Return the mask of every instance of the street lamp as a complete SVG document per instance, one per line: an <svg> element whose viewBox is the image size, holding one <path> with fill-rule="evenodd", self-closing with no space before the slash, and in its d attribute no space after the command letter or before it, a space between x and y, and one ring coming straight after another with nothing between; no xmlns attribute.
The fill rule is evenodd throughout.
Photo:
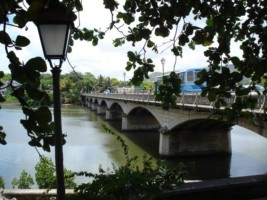
<svg viewBox="0 0 267 200"><path fill-rule="evenodd" d="M161 59L162 67L162 74L164 77L164 66L166 61L164 57Z"/></svg>
<svg viewBox="0 0 267 200"><path fill-rule="evenodd" d="M62 145L63 141L62 132L61 111L60 90L60 79L61 67L63 62L66 58L70 32L73 22L70 17L69 13L58 0L52 0L50 4L47 9L43 9L39 14L39 17L34 21L38 29L39 34L45 58L48 60L50 65L53 79L53 92L54 114L54 121L55 125L54 129L55 147L55 160L56 166L57 188L57 199L61 200L65 200L64 170L63 161L63 149ZM59 60L59 65L53 66L52 62L53 58Z"/></svg>
<svg viewBox="0 0 267 200"><path fill-rule="evenodd" d="M124 78L123 87L123 92L125 95L125 80L126 72L123 73Z"/></svg>
<svg viewBox="0 0 267 200"><path fill-rule="evenodd" d="M124 84L125 86L125 82L126 72L123 73L124 79Z"/></svg>

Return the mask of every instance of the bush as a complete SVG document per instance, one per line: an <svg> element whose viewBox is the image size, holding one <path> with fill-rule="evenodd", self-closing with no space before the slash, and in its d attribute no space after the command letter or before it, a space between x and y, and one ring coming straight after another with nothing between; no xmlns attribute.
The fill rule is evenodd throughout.
<svg viewBox="0 0 267 200"><path fill-rule="evenodd" d="M2 176L0 176L0 189L4 189L5 188L4 184L4 180Z"/></svg>
<svg viewBox="0 0 267 200"><path fill-rule="evenodd" d="M36 182L38 185L39 189L49 189L56 188L56 176L54 175L55 171L55 168L52 159L44 156L43 155L40 159L40 161L36 164L35 169L35 178Z"/></svg>
<svg viewBox="0 0 267 200"><path fill-rule="evenodd" d="M19 179L15 178L13 179L11 183L13 187L13 188L24 189L30 189L33 184L34 186L34 182L33 179L30 174L28 174L24 169L21 174Z"/></svg>
<svg viewBox="0 0 267 200"><path fill-rule="evenodd" d="M39 188L42 189L51 189L56 188L56 174L55 176L56 171L55 166L51 158L50 158L43 156L42 156L39 162L36 164L35 169L35 178ZM76 187L78 185L74 182L74 178L72 175L73 172L69 170L65 169L64 170L65 189L72 189Z"/></svg>
<svg viewBox="0 0 267 200"><path fill-rule="evenodd" d="M145 155L143 159L143 169L141 169L135 165L138 157L129 157L128 148L122 138L105 127L106 131L116 136L118 140L123 148L126 161L125 165L118 167L113 166L113 171L107 170L106 171L100 166L98 174L83 172L76 173L77 176L84 176L93 180L91 182L80 184L75 190L76 194L72 199L105 200L107 199L112 200L139 199L137 200L148 199L154 199L163 197L165 191L171 190L174 186L185 183L184 182L185 165L181 163L176 167L171 167L162 162L158 162L156 167L152 167L152 158L149 158Z"/></svg>

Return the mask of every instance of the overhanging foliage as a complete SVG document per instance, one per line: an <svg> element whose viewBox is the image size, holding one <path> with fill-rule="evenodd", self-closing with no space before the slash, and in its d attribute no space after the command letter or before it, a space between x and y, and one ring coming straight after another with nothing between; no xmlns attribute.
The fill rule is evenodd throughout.
<svg viewBox="0 0 267 200"><path fill-rule="evenodd" d="M153 60L147 57L147 52L151 51L157 53L163 51L170 51L174 57L183 57L183 47L187 46L194 50L199 45L206 48L204 55L207 59L208 68L203 70L199 75L199 83L207 82L207 87L203 89L202 95L207 95L210 101L215 102L215 107L219 108L225 105L225 98L229 97L229 91L235 92L238 100L230 107L225 110L228 122L233 121L243 109L254 109L255 105L253 98L248 98L244 101L243 96L248 94L250 90L241 90L238 84L244 77L249 78L252 89L255 84L263 83L266 88L267 56L266 52L267 48L267 2L260 0L229 0L223 1L205 0L129 0L121 1L122 7L116 0L103 0L103 7L111 11L111 20L107 29L103 31L97 29L85 27L77 27L73 30L68 50L70 54L76 39L97 45L99 40L104 38L106 33L110 30L117 30L120 35L113 40L114 47L118 47L128 42L134 46L138 43L142 43L142 49L138 52L129 51L125 70L135 70L132 82L139 85L154 69ZM43 107L34 109L30 107L24 96L28 96L34 100L43 101L45 106L49 106L51 102L49 96L44 92L39 90L40 80L40 73L48 71L43 58L36 57L24 62L17 57L14 50L23 50L31 42L26 33L23 35L11 36L8 32L7 26L23 29L27 23L33 21L38 14L39 10L47 6L48 0L1 0L0 5L0 21L2 29L0 33L0 42L6 51L6 55L10 62L9 67L11 74L12 81L17 81L22 85L16 88L10 84L14 95L21 103L26 119L22 121L31 139L30 145L43 147L47 151L53 143L52 139L53 135L51 131L53 125L48 109ZM163 100L165 109L175 101L175 96L179 95L177 77L173 76L168 79L157 95L158 99ZM71 14L73 20L79 20L78 13L84 9L80 0L62 0L61 4L67 8ZM231 47L233 43L238 43L243 56L238 57ZM231 71L223 65L232 62L236 71ZM164 45L157 44L157 38L167 39ZM1 128L1 143L4 144L5 135ZM39 116L40 109L47 113L45 118ZM0 101L5 101L1 96ZM0 77L4 77L2 71Z"/></svg>

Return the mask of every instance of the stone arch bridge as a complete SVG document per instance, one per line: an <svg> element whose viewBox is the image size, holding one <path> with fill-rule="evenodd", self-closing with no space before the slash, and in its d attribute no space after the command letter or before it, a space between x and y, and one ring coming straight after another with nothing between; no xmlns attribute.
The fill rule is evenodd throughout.
<svg viewBox="0 0 267 200"><path fill-rule="evenodd" d="M176 107L168 110L162 110L161 103L156 101L153 94L81 94L82 100L84 106L86 106L100 114L105 115L105 120L122 120L121 128L123 131L142 130L148 130L155 129L160 131L159 154L163 156L185 156L192 155L215 154L224 154L231 153L231 136L230 134L232 125L227 124L218 119L222 114L222 112L214 113L215 109L206 97L202 97L198 94L183 95L177 98L177 102ZM254 123L243 117L238 118L236 124L258 133L266 137L267 135L265 115L263 111L266 107L265 96L255 96L258 100L257 109L253 111L257 120ZM234 102L235 98L234 96L227 100L229 104Z"/></svg>

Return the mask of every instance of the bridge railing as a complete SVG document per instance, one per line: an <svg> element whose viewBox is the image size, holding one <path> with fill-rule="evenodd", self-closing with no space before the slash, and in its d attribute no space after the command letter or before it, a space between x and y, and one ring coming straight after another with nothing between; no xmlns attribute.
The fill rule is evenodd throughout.
<svg viewBox="0 0 267 200"><path fill-rule="evenodd" d="M157 102L155 99L155 95L152 93L121 93L112 93L108 94L100 93L88 93L82 95L85 96L95 98L100 98L113 99L130 101L141 102L147 102L156 103L160 104L162 102ZM186 94L184 93L177 97L176 102L178 106L197 107L203 107L214 108L214 106L213 102L210 102L207 97L203 97L198 93L194 93ZM248 96L248 98L257 98L257 102L256 107L257 110L262 111L266 108L267 108L266 95L250 95L252 96ZM227 104L228 107L236 101L236 97L237 96L233 95L229 98L225 98L224 100Z"/></svg>

